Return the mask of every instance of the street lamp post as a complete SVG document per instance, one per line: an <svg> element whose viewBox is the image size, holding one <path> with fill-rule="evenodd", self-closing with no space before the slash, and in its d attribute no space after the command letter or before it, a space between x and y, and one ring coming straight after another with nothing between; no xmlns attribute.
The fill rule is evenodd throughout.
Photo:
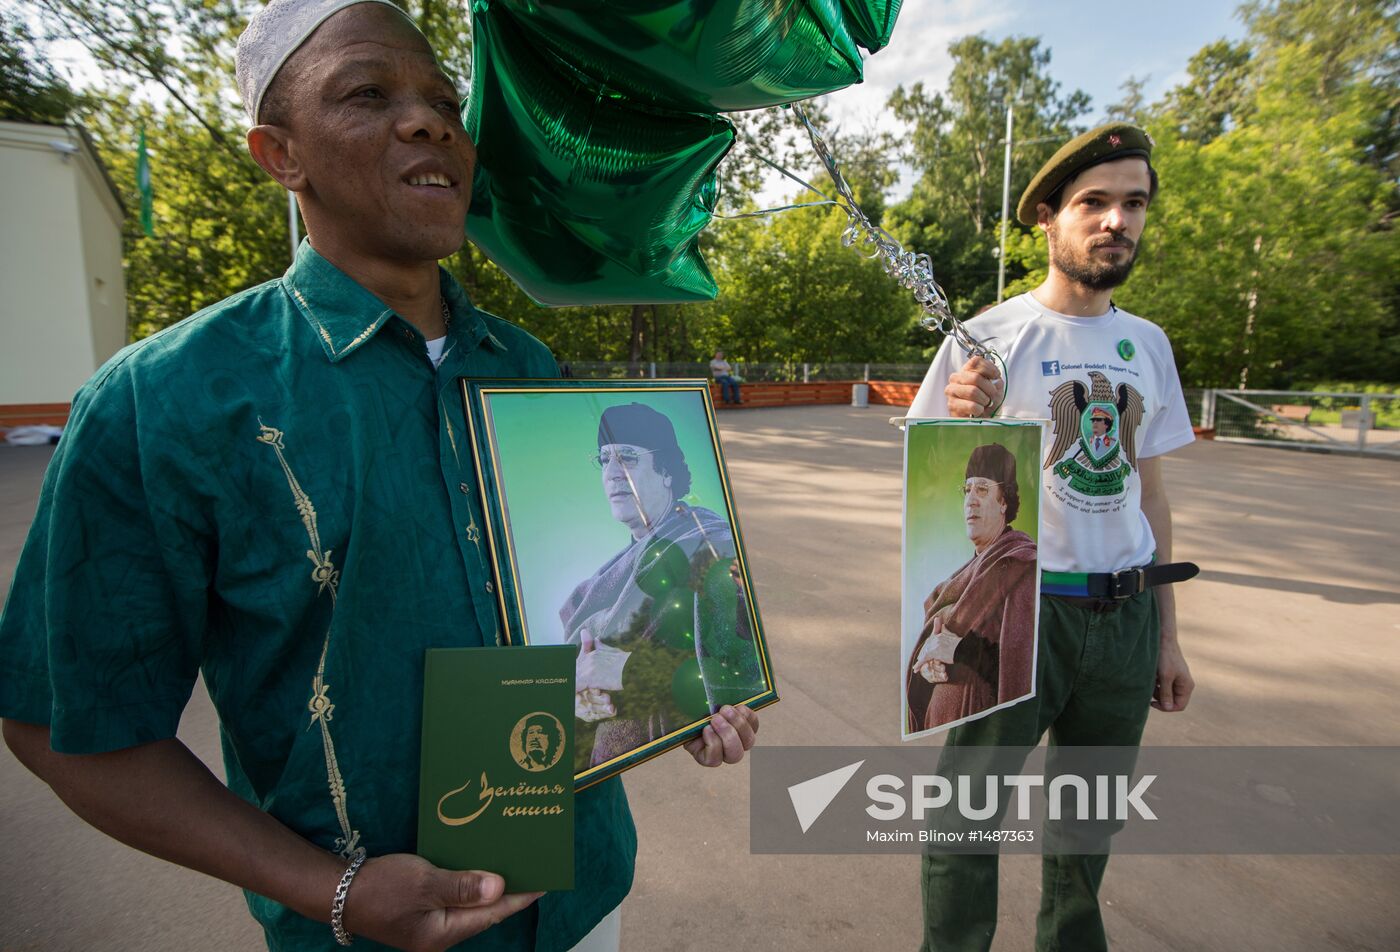
<svg viewBox="0 0 1400 952"><path fill-rule="evenodd" d="M997 304L1004 299L1005 277L1006 244L1008 233L1010 210L1009 202L1010 198L1011 162L1013 146L1013 130L1014 100L1008 100L1006 111L1006 129L1005 140L1003 186L1000 243L997 251L998 263ZM1057 140L1059 136L1042 136L1022 141L1020 145L1030 145Z"/></svg>
<svg viewBox="0 0 1400 952"><path fill-rule="evenodd" d="M997 303L1001 303L1004 297L1006 244L1008 231L1010 182L1013 127L1014 103L1008 100L1006 115L1006 126L1001 224L998 260Z"/></svg>

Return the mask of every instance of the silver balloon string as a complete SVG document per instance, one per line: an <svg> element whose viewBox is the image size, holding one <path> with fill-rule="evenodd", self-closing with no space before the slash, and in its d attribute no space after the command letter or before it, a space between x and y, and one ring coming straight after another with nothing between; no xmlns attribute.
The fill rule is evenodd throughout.
<svg viewBox="0 0 1400 952"><path fill-rule="evenodd" d="M928 255L907 250L889 233L871 221L861 209L830 147L800 105L793 104L791 108L805 128L814 149L832 181L836 197L831 196L761 154L752 153L763 163L807 190L821 196L823 201L791 204L759 211L715 216L728 219L762 217L799 208L835 206L848 216L849 223L842 235L842 244L867 253L867 257L879 260L885 272L905 288L911 290L923 313L919 323L927 330L936 330L955 339L964 352L973 356L992 357L992 351L970 334L953 313L945 293L935 278L931 260Z"/></svg>

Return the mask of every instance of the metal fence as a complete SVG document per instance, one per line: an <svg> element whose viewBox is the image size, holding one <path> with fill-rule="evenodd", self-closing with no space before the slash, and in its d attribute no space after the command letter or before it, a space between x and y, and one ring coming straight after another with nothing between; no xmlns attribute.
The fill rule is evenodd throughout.
<svg viewBox="0 0 1400 952"><path fill-rule="evenodd" d="M1208 389L1192 389L1185 392L1192 425L1213 433L1214 439L1311 450L1336 451L1400 458L1400 393L1366 393ZM929 368L926 363L739 363L735 363L735 373L746 382L811 382L841 380L921 381ZM579 362L560 365L566 374L581 378L709 378L709 363L615 362Z"/></svg>
<svg viewBox="0 0 1400 952"><path fill-rule="evenodd" d="M735 362L735 372L742 380L752 382L809 382L854 380L921 381L928 369L928 363L752 363ZM597 379L645 378L706 378L710 376L709 363L653 362L572 362L561 364L561 370L574 377Z"/></svg>
<svg viewBox="0 0 1400 952"><path fill-rule="evenodd" d="M1193 423L1211 431L1217 440L1273 445L1310 450L1337 451L1400 458L1400 394L1211 389L1188 394L1188 406L1192 406Z"/></svg>

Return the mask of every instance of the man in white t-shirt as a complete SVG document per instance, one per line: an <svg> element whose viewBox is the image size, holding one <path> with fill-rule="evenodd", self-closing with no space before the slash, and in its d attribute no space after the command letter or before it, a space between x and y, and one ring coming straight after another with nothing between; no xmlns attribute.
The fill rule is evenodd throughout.
<svg viewBox="0 0 1400 952"><path fill-rule="evenodd" d="M1099 127L1069 142L1041 169L1019 201L1018 219L1045 230L1051 257L1046 282L968 322L968 331L1000 356L1006 376L994 361L966 355L950 337L940 349L910 409L910 417L985 416L1049 419L1039 551L1043 576L1036 696L950 732L944 763L1015 773L1017 766L972 750L987 747L1030 749L1049 730L1056 746L1137 747L1150 707L1169 712L1184 710L1195 686L1177 641L1174 601L1168 583L1195 575L1195 566L1171 564L1171 515L1161 476L1160 456L1192 441L1193 434L1169 343L1160 327L1115 307L1110 296L1130 273L1158 180L1150 165L1151 139L1140 129L1121 123ZM989 949L996 921L997 855L929 854L924 859L925 951ZM1107 949L1097 895L1107 860L1107 838L1097 855L1045 855L1037 949Z"/></svg>

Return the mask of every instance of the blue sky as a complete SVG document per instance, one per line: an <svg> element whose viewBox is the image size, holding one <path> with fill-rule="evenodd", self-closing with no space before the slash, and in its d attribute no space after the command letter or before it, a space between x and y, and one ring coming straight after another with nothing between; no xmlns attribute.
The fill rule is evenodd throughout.
<svg viewBox="0 0 1400 952"><path fill-rule="evenodd" d="M1056 1L1047 3L1018 2L1012 19L1002 27L988 31L993 38L1017 34L1038 35L1053 52L1051 72L1067 89L1082 88L1093 97L1096 118L1107 105L1118 100L1120 84L1130 76L1151 77L1145 91L1150 102L1186 78L1186 63L1202 46L1222 37L1237 39L1244 37L1243 24L1234 15L1237 4L1223 0L1172 0L1160 3L1131 2L1105 5ZM1114 8L1114 13L1105 17L1103 9Z"/></svg>
<svg viewBox="0 0 1400 952"><path fill-rule="evenodd" d="M859 128L876 121L881 128L899 128L883 105L895 87L922 81L930 88L942 88L953 65L946 50L952 40L978 32L995 41L1010 36L1038 36L1051 51L1050 73L1066 91L1082 89L1092 97L1091 121L1101 117L1107 106L1119 100L1121 84L1131 76L1148 78L1145 94L1150 102L1184 79L1187 62L1202 46L1222 37L1241 39L1245 28L1233 14L1238 5L1230 0L1118 0L1109 4L1056 0L905 0L890 45L866 61L865 83L832 94L826 101L837 124ZM760 201L778 202L789 189L775 180ZM901 198L912 185L907 174L893 192Z"/></svg>
<svg viewBox="0 0 1400 952"><path fill-rule="evenodd" d="M946 49L951 40L972 33L982 33L995 41L1010 36L1038 36L1052 52L1050 71L1066 90L1081 88L1092 96L1096 117L1118 97L1120 84L1130 76L1150 76L1146 92L1153 99L1184 77L1187 60L1202 46L1223 36L1239 39L1244 31L1229 0L1169 0L1162 2L1127 0L1101 4L1063 0L1016 0L990 3L985 0L905 0L890 46L866 61L866 83L831 96L832 105L839 108L847 98L862 111L879 105L895 86L923 80L927 85L942 86L952 66Z"/></svg>

